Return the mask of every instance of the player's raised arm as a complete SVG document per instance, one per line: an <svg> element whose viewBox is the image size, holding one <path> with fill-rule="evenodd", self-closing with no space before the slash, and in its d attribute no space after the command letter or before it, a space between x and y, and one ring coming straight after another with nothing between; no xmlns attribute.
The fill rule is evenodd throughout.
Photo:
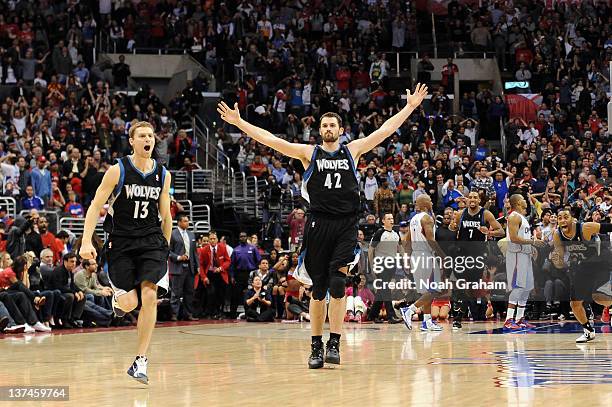
<svg viewBox="0 0 612 407"><path fill-rule="evenodd" d="M161 225L164 237L168 242L170 244L171 235L172 231L172 217L170 207L170 198L169 191L171 184L171 175L169 171L168 171L165 176L163 188L160 198L159 203L159 209L162 219Z"/></svg>
<svg viewBox="0 0 612 407"><path fill-rule="evenodd" d="M120 174L120 168L116 163L104 175L100 185L96 192L95 196L88 209L85 219L84 231L82 238L82 244L79 253L80 256L85 259L95 259L97 254L92 244L92 237L99 218L100 211L119 182Z"/></svg>
<svg viewBox="0 0 612 407"><path fill-rule="evenodd" d="M354 158L358 159L362 154L366 153L383 142L386 138L390 136L407 120L410 115L421 103L427 94L427 86L422 84L417 84L414 94L408 88L407 93L407 104L396 114L384 122L381 127L368 136L364 138L353 141L347 145Z"/></svg>
<svg viewBox="0 0 612 407"><path fill-rule="evenodd" d="M218 105L217 110L223 120L237 127L242 131L257 141L287 156L308 162L312 155L314 147L310 145L292 143L275 136L267 130L258 127L246 121L241 118L237 103L232 110L225 102L221 101Z"/></svg>
<svg viewBox="0 0 612 407"><path fill-rule="evenodd" d="M586 239L590 240L592 236L599 234L606 234L612 232L612 224L610 223L587 222L583 224L583 234Z"/></svg>

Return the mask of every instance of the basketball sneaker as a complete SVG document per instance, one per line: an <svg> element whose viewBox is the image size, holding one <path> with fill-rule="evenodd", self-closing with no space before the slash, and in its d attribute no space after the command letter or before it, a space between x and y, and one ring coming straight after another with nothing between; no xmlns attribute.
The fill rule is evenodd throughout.
<svg viewBox="0 0 612 407"><path fill-rule="evenodd" d="M421 326L421 331L442 331L442 327L436 323L433 319L428 319L430 320L422 321Z"/></svg>
<svg viewBox="0 0 612 407"><path fill-rule="evenodd" d="M503 327L503 331L506 332L512 332L517 331L522 329L515 321L514 319L508 319L510 320L506 320Z"/></svg>
<svg viewBox="0 0 612 407"><path fill-rule="evenodd" d="M311 347L311 354L308 361L308 367L311 369L316 369L324 367L324 356L323 345L322 341L315 341L317 342L312 342Z"/></svg>
<svg viewBox="0 0 612 407"><path fill-rule="evenodd" d="M121 317L125 316L126 312L119 308L117 299L116 298L114 293L112 296L111 304L112 302L112 308L114 313L117 318L121 318Z"/></svg>
<svg viewBox="0 0 612 407"><path fill-rule="evenodd" d="M142 356L137 356L131 367L130 367L126 373L141 383L148 384L148 377L146 372L147 370L147 363L148 361L146 357Z"/></svg>
<svg viewBox="0 0 612 407"><path fill-rule="evenodd" d="M456 320L454 321L452 326L453 330L458 330L462 329L462 323L460 321Z"/></svg>
<svg viewBox="0 0 612 407"><path fill-rule="evenodd" d="M401 315L404 322L406 326L409 330L412 330L412 316L414 315L414 311L409 307L401 307L400 310Z"/></svg>
<svg viewBox="0 0 612 407"><path fill-rule="evenodd" d="M338 339L334 338L330 338L326 344L325 361L327 363L336 364L340 364L340 357L339 348L340 344Z"/></svg>
<svg viewBox="0 0 612 407"><path fill-rule="evenodd" d="M527 322L524 318L521 318L520 320L515 323L518 325L523 329L531 329L536 328L536 326Z"/></svg>
<svg viewBox="0 0 612 407"><path fill-rule="evenodd" d="M585 343L591 341L595 339L595 332L583 328L583 335L582 335L576 339L576 343Z"/></svg>

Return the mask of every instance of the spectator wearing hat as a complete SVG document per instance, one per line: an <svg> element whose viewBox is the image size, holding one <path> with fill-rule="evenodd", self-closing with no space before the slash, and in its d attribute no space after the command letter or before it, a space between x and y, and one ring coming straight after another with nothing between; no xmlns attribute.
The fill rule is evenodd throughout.
<svg viewBox="0 0 612 407"><path fill-rule="evenodd" d="M45 202L49 202L52 194L52 189L51 176L50 171L46 168L47 164L47 160L44 156L40 156L37 161L37 165L31 172L31 182L35 195L40 197Z"/></svg>

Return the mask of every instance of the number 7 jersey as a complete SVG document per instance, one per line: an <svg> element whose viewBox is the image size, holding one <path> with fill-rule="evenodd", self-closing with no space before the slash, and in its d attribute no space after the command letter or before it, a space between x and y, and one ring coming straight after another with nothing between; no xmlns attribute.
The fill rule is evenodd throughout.
<svg viewBox="0 0 612 407"><path fill-rule="evenodd" d="M309 204L311 212L322 214L342 216L348 216L358 214L360 207L360 200L358 178L354 161L347 146L342 144L337 151L331 153L324 151L320 145L316 145L308 167L304 174L302 185L302 196Z"/></svg>
<svg viewBox="0 0 612 407"><path fill-rule="evenodd" d="M138 238L157 233L161 234L161 216L159 208L159 203L167 171L164 167L155 162L151 172L143 173L137 168L128 155L118 160L120 171L120 179L108 201L109 207L104 223L104 230L112 236L132 237Z"/></svg>

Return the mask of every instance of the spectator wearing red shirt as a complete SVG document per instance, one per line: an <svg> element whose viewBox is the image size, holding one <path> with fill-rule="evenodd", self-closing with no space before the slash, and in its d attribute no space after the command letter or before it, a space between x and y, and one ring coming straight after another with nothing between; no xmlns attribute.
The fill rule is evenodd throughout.
<svg viewBox="0 0 612 407"><path fill-rule="evenodd" d="M457 65L453 63L453 58L447 58L447 64L443 66L441 73L442 77L441 83L444 87L452 92L454 85L454 75L459 71Z"/></svg>
<svg viewBox="0 0 612 407"><path fill-rule="evenodd" d="M351 73L346 65L341 65L339 69L336 72L336 79L338 82L336 88L338 92L349 91L351 77Z"/></svg>
<svg viewBox="0 0 612 407"><path fill-rule="evenodd" d="M352 84L353 88L357 88L359 83L360 85L361 83L361 87L368 89L370 85L370 78L369 73L365 71L365 66L362 62L359 66L358 71L353 74L352 79Z"/></svg>
<svg viewBox="0 0 612 407"><path fill-rule="evenodd" d="M261 177L262 176L267 172L267 168L265 164L262 162L262 158L261 155L256 155L253 162L249 167L251 175L253 175L257 177Z"/></svg>
<svg viewBox="0 0 612 407"><path fill-rule="evenodd" d="M296 208L288 215L287 222L290 227L290 238L289 247L291 251L295 251L299 245L300 241L303 236L304 232L305 220L305 215L304 211L300 208Z"/></svg>
<svg viewBox="0 0 612 407"><path fill-rule="evenodd" d="M43 249L50 249L53 253L53 264L57 264L61 258L63 249L64 246L62 242L57 239L53 233L48 230L48 221L46 217L40 217L38 224L39 232L41 238Z"/></svg>

